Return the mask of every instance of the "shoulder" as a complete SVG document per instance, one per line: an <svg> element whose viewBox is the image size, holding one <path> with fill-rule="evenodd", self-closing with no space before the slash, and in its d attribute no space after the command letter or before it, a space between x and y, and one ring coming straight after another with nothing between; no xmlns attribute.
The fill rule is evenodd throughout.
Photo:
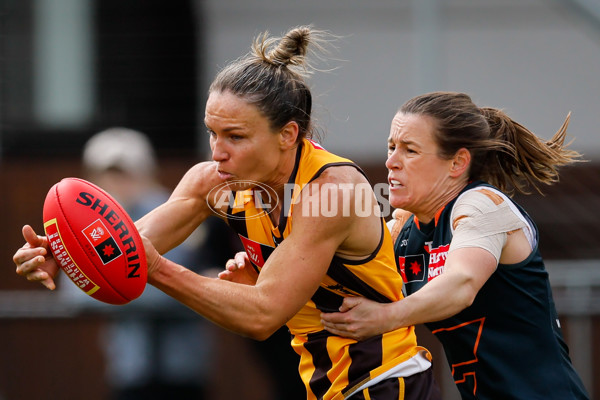
<svg viewBox="0 0 600 400"><path fill-rule="evenodd" d="M369 182L358 166L349 164L347 165L335 165L329 166L322 171L312 182L319 183L334 183L345 184L343 183L351 184L364 183L369 184Z"/></svg>
<svg viewBox="0 0 600 400"><path fill-rule="evenodd" d="M303 189L303 194L308 195L307 199L312 202L326 203L332 205L337 203L339 211L349 206L352 211L356 205L360 204L366 207L372 205L376 200L375 195L372 187L366 177L362 174L360 170L350 165L343 165L339 166L332 166L324 170L314 179L307 184Z"/></svg>
<svg viewBox="0 0 600 400"><path fill-rule="evenodd" d="M472 215L477 215L493 213L505 208L511 212L523 218L523 215L515 203L510 199L508 195L493 187L484 186L480 186L468 190L459 195L452 208L452 219L463 214Z"/></svg>
<svg viewBox="0 0 600 400"><path fill-rule="evenodd" d="M392 217L387 223L388 228L391 232L395 229L401 229L408 219L413 215L411 212L401 209L395 209L392 213Z"/></svg>
<svg viewBox="0 0 600 400"><path fill-rule="evenodd" d="M395 209L392 214L392 219L386 223L391 234L394 244L403 227L408 220L413 214L411 212L401 209Z"/></svg>
<svg viewBox="0 0 600 400"><path fill-rule="evenodd" d="M523 214L507 195L496 189L491 187L476 187L465 192L459 196L453 206L451 214L452 228L453 230L465 220L470 219L476 221L481 224L481 227L494 227L507 225L511 223L522 227L527 221Z"/></svg>
<svg viewBox="0 0 600 400"><path fill-rule="evenodd" d="M219 177L217 171L217 162L205 161L207 162L201 162L196 164L189 169L184 176L184 179L193 180L200 180L204 181L211 180L217 181Z"/></svg>
<svg viewBox="0 0 600 400"><path fill-rule="evenodd" d="M230 191L226 182L219 175L217 171L217 164L214 162L201 162L190 168L185 174L177 186L172 196L205 201L210 201L210 197L216 196L223 191Z"/></svg>
<svg viewBox="0 0 600 400"><path fill-rule="evenodd" d="M453 211L461 207L468 207L483 213L495 210L500 206L510 204L511 202L508 198L508 196L496 189L484 186L485 187L477 187L466 191L458 197L453 207Z"/></svg>
<svg viewBox="0 0 600 400"><path fill-rule="evenodd" d="M329 246L336 254L345 258L357 257L361 259L370 256L377 247L384 229L378 202L372 187L364 175L352 165L340 165L327 168L316 178L302 188L298 203L293 209L294 223L293 234L300 232L299 235L313 246L317 243L321 246Z"/></svg>
<svg viewBox="0 0 600 400"><path fill-rule="evenodd" d="M327 168L312 180L299 188L298 201L300 206L294 206L292 213L296 219L300 217L306 217L310 220L317 218L325 218L328 224L348 224L356 214L355 209L357 204L363 204L367 201L371 203L375 202L374 192L367 179L355 167L344 165L342 166L334 166Z"/></svg>

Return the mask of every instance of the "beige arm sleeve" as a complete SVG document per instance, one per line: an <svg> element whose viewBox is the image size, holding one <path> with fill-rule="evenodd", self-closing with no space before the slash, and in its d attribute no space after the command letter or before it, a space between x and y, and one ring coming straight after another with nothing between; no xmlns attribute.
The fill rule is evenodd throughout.
<svg viewBox="0 0 600 400"><path fill-rule="evenodd" d="M507 239L507 234L529 226L521 214L502 193L487 188L476 188L463 193L456 201L451 214L451 218L453 238L450 245L449 252L459 248L475 247L487 250L499 261L502 251Z"/></svg>

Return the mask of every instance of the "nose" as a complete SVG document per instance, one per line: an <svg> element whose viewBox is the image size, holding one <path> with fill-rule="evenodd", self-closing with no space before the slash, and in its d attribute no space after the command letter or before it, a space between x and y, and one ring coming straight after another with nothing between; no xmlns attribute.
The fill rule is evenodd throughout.
<svg viewBox="0 0 600 400"><path fill-rule="evenodd" d="M385 163L386 168L389 170L397 169L401 168L401 164L399 155L397 154L397 150L392 151L394 152L389 153L388 157Z"/></svg>
<svg viewBox="0 0 600 400"><path fill-rule="evenodd" d="M229 154L228 153L225 149L223 143L217 138L212 138L211 136L210 145L212 153L212 160L217 162L221 162L225 161L229 158Z"/></svg>

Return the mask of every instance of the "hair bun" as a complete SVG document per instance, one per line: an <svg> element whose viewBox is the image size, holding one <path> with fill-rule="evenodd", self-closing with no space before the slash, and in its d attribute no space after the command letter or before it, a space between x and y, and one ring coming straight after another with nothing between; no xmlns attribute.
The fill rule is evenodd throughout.
<svg viewBox="0 0 600 400"><path fill-rule="evenodd" d="M256 38L253 47L254 54L267 63L279 66L286 66L290 65L299 66L304 64L308 46L311 41L311 28L308 26L301 26L290 29L282 38L269 37L268 31Z"/></svg>
<svg viewBox="0 0 600 400"><path fill-rule="evenodd" d="M304 58L307 52L307 48L310 40L310 28L304 26L292 29L280 40L278 46L271 51L267 57L269 61L275 64L288 65L288 64L297 65L304 63Z"/></svg>

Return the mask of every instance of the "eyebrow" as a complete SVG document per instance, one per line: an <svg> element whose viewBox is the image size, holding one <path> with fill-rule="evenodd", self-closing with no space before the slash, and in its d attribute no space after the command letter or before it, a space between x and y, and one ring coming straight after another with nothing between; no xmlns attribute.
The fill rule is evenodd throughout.
<svg viewBox="0 0 600 400"><path fill-rule="evenodd" d="M229 126L219 130L224 133L229 133L233 131L239 130L243 130L244 129L243 127L233 126ZM214 132L214 131L204 120L204 124L206 128L206 129Z"/></svg>
<svg viewBox="0 0 600 400"><path fill-rule="evenodd" d="M397 143L407 145L411 145L418 146L420 145L416 142L411 140L401 140L397 141L395 140L390 136L387 141L389 145L390 144L395 144Z"/></svg>

